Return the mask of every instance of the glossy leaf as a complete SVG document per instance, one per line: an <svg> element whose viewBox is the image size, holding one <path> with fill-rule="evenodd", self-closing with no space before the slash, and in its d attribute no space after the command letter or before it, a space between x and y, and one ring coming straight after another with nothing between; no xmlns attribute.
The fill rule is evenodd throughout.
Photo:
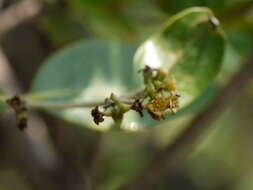
<svg viewBox="0 0 253 190"><path fill-rule="evenodd" d="M141 76L134 71L132 63L132 59L136 48L131 45L116 42L97 40L85 40L77 43L63 50L47 60L37 74L34 82L32 86L30 98L41 103L63 103L103 101L106 97L109 97L112 92L120 96L130 94L140 89L141 80ZM84 108L74 108L76 109L55 110L50 112L59 116L69 121L95 129L102 130L106 130L112 128L113 122L110 118L106 119L103 123L96 125L93 121L90 113L92 109ZM134 118L139 116L133 112L130 112L124 119L125 122L135 120ZM127 123L123 123L122 127L128 125Z"/></svg>
<svg viewBox="0 0 253 190"><path fill-rule="evenodd" d="M144 65L148 65L153 68L163 68L168 70L170 74L174 76L177 82L177 86L178 92L181 96L180 101L181 108L185 107L197 99L200 95L215 78L219 71L222 64L224 50L225 48L225 42L222 31L220 28L216 19L209 8L193 7L195 8L190 8L170 18L163 28L156 33L150 38L138 49L134 59L136 70L143 67Z"/></svg>
<svg viewBox="0 0 253 190"><path fill-rule="evenodd" d="M176 15L169 20L166 25L143 44L134 55L135 48L129 45L116 42L102 41L83 41L67 48L49 59L42 67L37 75L32 88L30 97L35 101L56 103L100 101L109 96L111 92L120 95L132 94L131 92L142 89L142 77L137 74L137 70L147 65L158 68L162 67L168 69L169 73L176 77L178 91L182 97L180 100L182 109L188 105L199 105L198 98L210 84L214 79L219 71L222 61L225 42L220 28L209 21L214 18L210 10L205 8L191 8ZM136 130L157 124L146 113L144 118L139 118L138 114L132 111L125 114L124 120L122 126L113 127L113 121L109 119L99 125L93 123L90 113L91 109L83 108L74 108L76 109L55 110L50 112L59 116L69 121L99 130L118 129ZM178 111L183 113L187 112L191 106ZM132 58L134 56L134 63L132 66Z"/></svg>

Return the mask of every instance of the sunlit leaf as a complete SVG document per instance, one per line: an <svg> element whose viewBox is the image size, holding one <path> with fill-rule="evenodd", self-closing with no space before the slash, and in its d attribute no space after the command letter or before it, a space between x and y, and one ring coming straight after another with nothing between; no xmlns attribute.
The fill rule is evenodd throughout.
<svg viewBox="0 0 253 190"><path fill-rule="evenodd" d="M163 28L156 33L145 42L141 46L137 51L134 60L135 67L138 69L143 67L144 65L148 65L153 68L164 68L168 70L170 74L174 76L177 82L177 86L178 92L181 96L180 101L181 108L182 108L188 105L198 98L200 95L215 78L219 71L222 64L224 50L225 48L225 43L222 30L220 28L218 22L212 13L210 9L205 8L195 7L186 10L170 18Z"/></svg>

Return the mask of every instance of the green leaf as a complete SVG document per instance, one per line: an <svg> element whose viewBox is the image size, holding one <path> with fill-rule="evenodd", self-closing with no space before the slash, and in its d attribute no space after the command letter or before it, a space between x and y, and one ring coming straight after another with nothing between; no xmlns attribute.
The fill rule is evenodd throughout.
<svg viewBox="0 0 253 190"><path fill-rule="evenodd" d="M47 60L43 65L37 74L31 89L31 94L27 96L40 103L63 103L103 101L106 97L109 97L112 92L119 96L131 94L141 89L141 75L139 75L134 70L132 63L132 59L136 49L134 46L113 41L93 40L85 40L71 45ZM76 109L54 110L49 112L59 116L69 121L88 127L99 130L107 130L113 128L113 121L109 118L97 126L93 121L90 113L92 109L84 108L74 108ZM139 116L133 112L130 112L124 119L125 122L134 120ZM126 127L128 124L123 123Z"/></svg>
<svg viewBox="0 0 253 190"><path fill-rule="evenodd" d="M137 51L134 59L134 63L136 70L143 67L145 64L153 68L163 68L168 70L170 75L174 76L177 82L177 88L178 92L181 96L180 101L180 107L182 108L188 105L198 98L207 87L216 77L221 67L222 63L225 46L225 42L222 31L219 26L214 27L209 19L215 20L216 19L209 8L193 7L195 8L189 8L170 18L163 28L156 33L145 42L141 46Z"/></svg>
<svg viewBox="0 0 253 190"><path fill-rule="evenodd" d="M181 96L180 101L182 113L188 112L190 106L201 107L198 102L198 98L202 99L204 91L212 83L219 71L221 66L225 43L222 32L219 26L214 27L210 22L210 18L214 19L212 13L209 9L196 7L186 10L174 16L167 22L165 26L144 43L137 51L135 55L135 47L118 42L91 40L79 42L65 49L47 60L38 73L32 87L29 97L35 101L47 103L64 103L98 101L104 100L112 92L120 96L141 90L143 88L141 75L137 75L137 70L147 65L154 68L167 68L170 74L176 78L178 91ZM51 110L50 112L67 120L93 129L102 130L117 129L136 130L157 124L146 113L144 118L140 118L136 112L132 111L125 114L122 126L114 126L113 121L109 118L98 126L93 122L90 113L91 109L83 108L75 108L77 109ZM132 57L134 56L134 63L132 65Z"/></svg>

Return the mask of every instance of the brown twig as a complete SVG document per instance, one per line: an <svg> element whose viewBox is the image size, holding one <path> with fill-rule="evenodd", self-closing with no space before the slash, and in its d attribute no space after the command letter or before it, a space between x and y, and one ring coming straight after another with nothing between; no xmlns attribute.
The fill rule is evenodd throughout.
<svg viewBox="0 0 253 190"><path fill-rule="evenodd" d="M8 31L12 29L20 24L29 20L35 17L40 11L42 7L42 4L40 0L22 0L22 1L12 6L0 14L0 35L2 35L6 33Z"/></svg>
<svg viewBox="0 0 253 190"><path fill-rule="evenodd" d="M196 142L203 133L205 131L210 128L212 123L223 113L225 108L235 99L238 94L240 94L247 84L247 83L251 78L253 74L253 56L249 61L243 65L241 69L238 73L234 75L230 82L219 92L216 98L205 110L195 117L186 129L186 130L181 133L172 144L168 145L166 149L159 153L155 159L151 163L133 182L122 187L121 190L135 190L150 189L156 185L159 181L166 173L169 169L186 157L193 147Z"/></svg>
<svg viewBox="0 0 253 190"><path fill-rule="evenodd" d="M89 177L84 174L76 167L70 164L61 157L59 151L53 147L48 135L45 130L45 124L35 111L29 112L29 129L21 133L20 131L16 130L13 117L9 114L2 115L0 122L0 137L1 141L0 154L6 156L6 159L4 163L0 163L2 165L6 165L6 162L10 162L10 166L17 170L28 183L30 185L31 189L42 190L46 189L51 190L65 189L72 190L91 189ZM8 59L0 47L0 83L1 89L11 94L22 91L22 90L18 83ZM35 134L41 134L38 136Z"/></svg>

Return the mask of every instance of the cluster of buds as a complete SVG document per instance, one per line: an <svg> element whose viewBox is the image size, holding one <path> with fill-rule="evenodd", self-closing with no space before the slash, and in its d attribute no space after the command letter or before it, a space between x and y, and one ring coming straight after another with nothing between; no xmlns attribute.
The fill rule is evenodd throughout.
<svg viewBox="0 0 253 190"><path fill-rule="evenodd" d="M123 101L119 99L116 95L112 93L110 97L111 98L106 98L105 101L103 108L103 111L100 111L98 106L95 107L91 112L91 114L95 123L98 125L102 122L104 121L104 117L111 117L114 121L115 123L120 125L123 119L123 114L130 110L130 105L128 105Z"/></svg>
<svg viewBox="0 0 253 190"><path fill-rule="evenodd" d="M112 117L116 124L120 124L122 121L124 113L130 110L133 110L139 113L140 117L144 117L143 111L147 110L151 117L156 120L160 120L165 119L164 113L169 109L173 115L176 114L177 110L179 106L179 99L180 95L176 91L176 83L174 77L169 76L167 72L161 69L153 69L147 66L138 72L142 72L144 80L145 88L141 93L135 96L133 101L122 101L112 93L111 97L106 99L103 107L103 111L100 111L98 105L92 110L91 115L93 116L94 122L98 125L99 123L104 121L104 116Z"/></svg>
<svg viewBox="0 0 253 190"><path fill-rule="evenodd" d="M20 130L24 130L27 126L27 111L26 107L25 102L21 100L20 96L16 95L11 98L6 100L6 103L14 110L16 117L16 122L17 126Z"/></svg>
<svg viewBox="0 0 253 190"><path fill-rule="evenodd" d="M176 114L177 110L179 106L179 99L180 95L176 93L176 81L174 77L173 76L169 76L167 72L165 70L161 69L153 69L147 66L141 71L143 71L143 75L145 84L146 85L145 90L147 93L146 97L149 101L144 106L148 111L152 118L156 120L160 120L165 119L164 114L166 110L170 109L170 110L173 115Z"/></svg>

